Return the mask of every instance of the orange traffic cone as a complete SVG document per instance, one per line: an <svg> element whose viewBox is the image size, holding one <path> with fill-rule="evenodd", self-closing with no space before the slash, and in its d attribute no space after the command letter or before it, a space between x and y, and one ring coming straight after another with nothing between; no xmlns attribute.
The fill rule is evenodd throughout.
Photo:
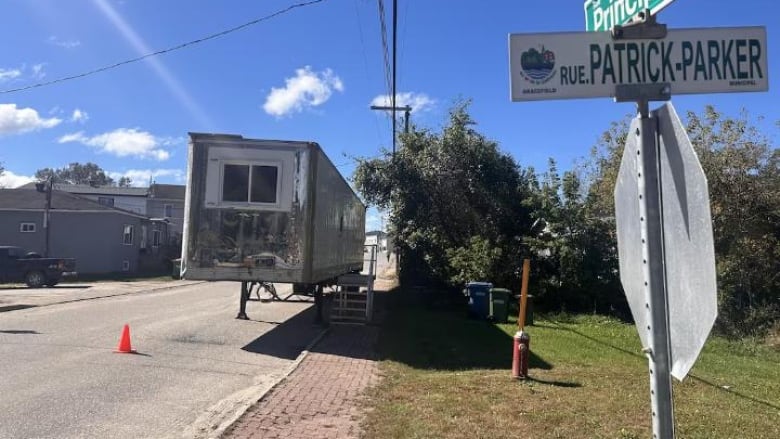
<svg viewBox="0 0 780 439"><path fill-rule="evenodd" d="M136 353L136 351L131 348L130 334L129 325L125 324L122 331L118 347L114 352L117 353Z"/></svg>

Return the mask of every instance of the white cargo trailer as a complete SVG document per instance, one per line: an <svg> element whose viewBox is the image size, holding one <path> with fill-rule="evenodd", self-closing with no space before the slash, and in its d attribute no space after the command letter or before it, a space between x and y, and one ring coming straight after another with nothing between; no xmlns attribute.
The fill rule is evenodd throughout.
<svg viewBox="0 0 780 439"><path fill-rule="evenodd" d="M181 272L182 278L197 280L229 280L247 282L275 282L314 286L330 283L340 275L362 268L365 231L365 207L317 143L311 142L246 139L238 135L190 133Z"/></svg>

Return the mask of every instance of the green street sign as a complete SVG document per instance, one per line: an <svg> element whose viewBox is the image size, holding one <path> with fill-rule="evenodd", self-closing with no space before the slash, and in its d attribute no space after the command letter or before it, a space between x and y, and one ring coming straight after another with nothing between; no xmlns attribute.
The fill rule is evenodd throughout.
<svg viewBox="0 0 780 439"><path fill-rule="evenodd" d="M655 14L672 2L674 0L585 0L584 6L586 21L586 31L608 31L617 25L623 25L629 22L639 13L647 9L651 10L651 14Z"/></svg>

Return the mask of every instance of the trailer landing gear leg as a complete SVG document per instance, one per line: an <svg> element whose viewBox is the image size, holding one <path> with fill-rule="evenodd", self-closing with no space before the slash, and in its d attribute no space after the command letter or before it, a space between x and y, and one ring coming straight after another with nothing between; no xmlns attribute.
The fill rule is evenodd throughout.
<svg viewBox="0 0 780 439"><path fill-rule="evenodd" d="M236 319L249 320L249 318L246 313L246 304L249 297L249 293L248 282L243 282L242 280L241 285L240 309Z"/></svg>
<svg viewBox="0 0 780 439"><path fill-rule="evenodd" d="M323 322L323 286L318 284L315 288L314 295L316 312L315 323L321 325Z"/></svg>

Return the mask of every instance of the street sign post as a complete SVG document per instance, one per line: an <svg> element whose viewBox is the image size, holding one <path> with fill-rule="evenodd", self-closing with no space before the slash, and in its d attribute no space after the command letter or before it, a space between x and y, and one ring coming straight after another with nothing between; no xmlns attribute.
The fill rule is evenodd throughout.
<svg viewBox="0 0 780 439"><path fill-rule="evenodd" d="M628 23L641 12L648 10L654 15L674 0L585 0L584 5L587 31L608 31L617 25L624 25Z"/></svg>
<svg viewBox="0 0 780 439"><path fill-rule="evenodd" d="M524 34L511 34L509 38L511 100L518 101L605 97L615 97L617 86L642 85L669 86L669 94L686 94L763 91L768 90L768 77L766 31L764 27L737 27L669 30L665 38L648 40L615 40L609 32L579 32Z"/></svg>

